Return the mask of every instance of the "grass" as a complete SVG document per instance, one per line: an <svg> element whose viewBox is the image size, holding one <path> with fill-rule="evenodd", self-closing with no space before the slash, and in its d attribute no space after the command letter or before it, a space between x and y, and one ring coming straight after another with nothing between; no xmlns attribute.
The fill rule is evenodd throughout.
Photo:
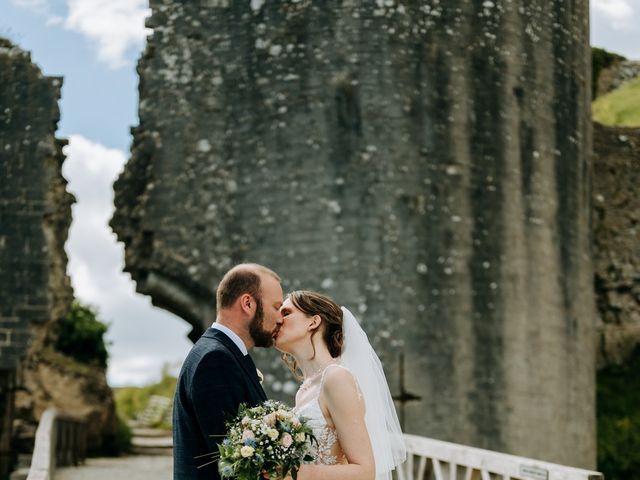
<svg viewBox="0 0 640 480"><path fill-rule="evenodd" d="M146 408L151 396L156 395L173 398L176 386L176 378L168 374L167 370L163 368L162 379L157 383L141 387L126 387L114 388L114 393L117 411L119 416L126 420L133 420ZM155 425L159 428L170 428L170 425Z"/></svg>
<svg viewBox="0 0 640 480"><path fill-rule="evenodd" d="M606 125L615 126L640 127L640 77L637 77L605 95L597 98L592 105L592 111L593 119L598 122Z"/></svg>

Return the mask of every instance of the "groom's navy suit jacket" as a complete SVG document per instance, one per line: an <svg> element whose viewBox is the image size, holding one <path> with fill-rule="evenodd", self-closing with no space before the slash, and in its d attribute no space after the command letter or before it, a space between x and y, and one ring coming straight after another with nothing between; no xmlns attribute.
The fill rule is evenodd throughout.
<svg viewBox="0 0 640 480"><path fill-rule="evenodd" d="M174 480L219 480L217 461L203 468L196 468L210 461L209 456L198 458L194 457L218 451L217 445L222 442L225 431L225 421L235 416L241 403L256 406L267 398L259 382L255 366L250 356L245 356L231 339L220 330L209 328L195 344L184 361L178 380L173 407Z"/></svg>

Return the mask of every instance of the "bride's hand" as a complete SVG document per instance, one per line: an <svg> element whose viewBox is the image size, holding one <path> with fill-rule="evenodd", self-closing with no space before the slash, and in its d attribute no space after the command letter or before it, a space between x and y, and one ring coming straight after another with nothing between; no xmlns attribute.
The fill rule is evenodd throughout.
<svg viewBox="0 0 640 480"><path fill-rule="evenodd" d="M279 472L277 476L271 477L270 477L268 472L264 471L262 472L262 476L264 479L273 480L294 480L289 472L286 477L282 478L281 472ZM300 480L300 474L299 476L300 469L298 473L298 477Z"/></svg>
<svg viewBox="0 0 640 480"><path fill-rule="evenodd" d="M263 470L262 472L262 476L264 479L273 480L293 480L290 474L287 474L287 476L283 478L282 475L282 471L281 467L278 467L278 473L274 476L270 476L268 471Z"/></svg>

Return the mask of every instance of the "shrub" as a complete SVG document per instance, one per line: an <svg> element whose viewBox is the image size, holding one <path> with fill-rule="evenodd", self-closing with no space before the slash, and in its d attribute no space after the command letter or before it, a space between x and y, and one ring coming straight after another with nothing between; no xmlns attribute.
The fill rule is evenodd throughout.
<svg viewBox="0 0 640 480"><path fill-rule="evenodd" d="M92 308L83 305L76 301L72 305L69 315L58 324L57 339L55 345L56 350L82 363L95 365L104 369L107 365L108 354L104 338L108 326L97 319L97 314Z"/></svg>
<svg viewBox="0 0 640 480"><path fill-rule="evenodd" d="M640 480L640 374L640 345L634 351L630 359L623 365L610 366L598 372L597 397L598 425L598 469L604 473L607 480Z"/></svg>
<svg viewBox="0 0 640 480"><path fill-rule="evenodd" d="M97 454L107 456L118 456L130 452L132 443L131 441L132 437L132 432L128 425L118 415L117 420L117 425L115 431L107 434L103 437L102 449Z"/></svg>
<svg viewBox="0 0 640 480"><path fill-rule="evenodd" d="M608 51L604 49L594 47L591 49L592 53L592 98L596 98L597 94L597 85L600 73L603 69L607 68L617 61L626 60L626 58L620 55Z"/></svg>

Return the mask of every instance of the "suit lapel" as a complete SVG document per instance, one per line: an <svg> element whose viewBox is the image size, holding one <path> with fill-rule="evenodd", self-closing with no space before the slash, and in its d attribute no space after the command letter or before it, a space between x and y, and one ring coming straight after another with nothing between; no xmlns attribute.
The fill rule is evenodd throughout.
<svg viewBox="0 0 640 480"><path fill-rule="evenodd" d="M262 401L267 400L266 395L260 383L257 373L257 369L253 361L252 357L248 353L243 359L246 363L249 371L253 372L252 378L254 385L257 389L259 396Z"/></svg>
<svg viewBox="0 0 640 480"><path fill-rule="evenodd" d="M203 335L203 336L214 339L222 343L234 356L243 369L245 373L249 378L257 394L261 401L267 400L266 395L259 381L255 365L249 354L245 356L235 343L223 332L217 329L209 328Z"/></svg>

